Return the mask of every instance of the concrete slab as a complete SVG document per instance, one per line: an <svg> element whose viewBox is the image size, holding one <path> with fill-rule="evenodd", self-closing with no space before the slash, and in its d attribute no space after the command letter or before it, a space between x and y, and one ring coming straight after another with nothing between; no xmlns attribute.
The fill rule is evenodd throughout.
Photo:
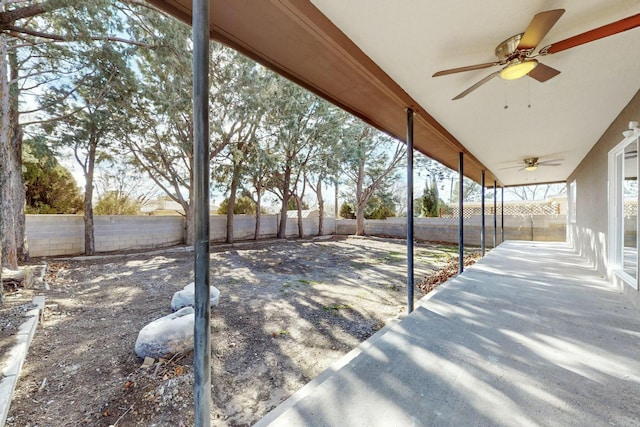
<svg viewBox="0 0 640 427"><path fill-rule="evenodd" d="M340 361L261 420L256 426L530 426L640 425L640 361L638 349L640 334L640 313L614 288L565 244L540 242L506 242L490 252L486 257L428 297L419 302L415 311L400 322L380 332L344 361Z"/></svg>

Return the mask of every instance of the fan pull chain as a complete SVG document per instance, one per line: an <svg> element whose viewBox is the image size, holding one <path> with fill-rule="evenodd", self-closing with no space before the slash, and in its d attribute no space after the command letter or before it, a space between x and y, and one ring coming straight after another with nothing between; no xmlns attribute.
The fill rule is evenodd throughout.
<svg viewBox="0 0 640 427"><path fill-rule="evenodd" d="M530 79L528 78L527 77L528 94L528 108L531 108L531 94Z"/></svg>

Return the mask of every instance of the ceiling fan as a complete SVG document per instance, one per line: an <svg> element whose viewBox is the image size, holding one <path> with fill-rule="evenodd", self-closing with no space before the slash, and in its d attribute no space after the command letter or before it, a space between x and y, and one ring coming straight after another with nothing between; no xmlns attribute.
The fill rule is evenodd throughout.
<svg viewBox="0 0 640 427"><path fill-rule="evenodd" d="M522 160L524 165L513 166L504 168L500 170L519 168L518 171L526 170L527 171L535 171L538 167L555 166L560 166L562 163L558 163L565 159L556 159L543 161L539 161L539 157L527 157Z"/></svg>
<svg viewBox="0 0 640 427"><path fill-rule="evenodd" d="M453 98L455 100L462 98L497 76L507 80L514 80L527 75L540 82L544 82L558 75L560 71L539 62L534 58L559 52L640 26L640 13L546 46L534 53L538 45L566 10L556 9L539 13L535 15L524 33L517 34L500 43L495 49L495 54L498 58L498 61L479 64L440 71L435 73L432 77L436 77L456 73L487 68L494 66L502 66L500 70L492 73Z"/></svg>

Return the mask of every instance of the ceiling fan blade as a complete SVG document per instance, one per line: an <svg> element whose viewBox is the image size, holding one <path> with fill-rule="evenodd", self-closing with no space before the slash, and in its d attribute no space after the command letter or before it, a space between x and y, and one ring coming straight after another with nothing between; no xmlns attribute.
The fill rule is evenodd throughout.
<svg viewBox="0 0 640 427"><path fill-rule="evenodd" d="M518 45L517 49L523 50L530 49L534 49L546 35L555 24L565 11L564 9L557 9L539 13L535 15L522 37Z"/></svg>
<svg viewBox="0 0 640 427"><path fill-rule="evenodd" d="M452 99L453 100L457 100L462 98L478 88L479 87L486 83L495 77L499 75L499 71L497 71L493 73L484 78L467 89Z"/></svg>
<svg viewBox="0 0 640 427"><path fill-rule="evenodd" d="M501 168L498 169L500 170L504 170L513 169L522 168L522 166L520 165L516 165L518 166L513 166Z"/></svg>
<svg viewBox="0 0 640 427"><path fill-rule="evenodd" d="M560 166L560 163L555 163L564 161L564 159L554 159L552 160L546 160L543 162L539 162L535 163L539 166L539 165L552 166Z"/></svg>
<svg viewBox="0 0 640 427"><path fill-rule="evenodd" d="M481 69L488 68L492 66L501 65L500 62L492 62L490 63L486 63L469 66L460 67L446 70L439 71L434 73L432 77L436 77L446 75L462 72Z"/></svg>
<svg viewBox="0 0 640 427"><path fill-rule="evenodd" d="M533 70L528 73L529 77L530 77L540 82L544 82L554 77L560 73L560 71L548 66L541 63L538 64Z"/></svg>
<svg viewBox="0 0 640 427"><path fill-rule="evenodd" d="M543 48L540 52L541 55L547 54L551 54L559 52L603 38L623 32L640 26L640 14L637 14L623 19L603 26L554 43Z"/></svg>

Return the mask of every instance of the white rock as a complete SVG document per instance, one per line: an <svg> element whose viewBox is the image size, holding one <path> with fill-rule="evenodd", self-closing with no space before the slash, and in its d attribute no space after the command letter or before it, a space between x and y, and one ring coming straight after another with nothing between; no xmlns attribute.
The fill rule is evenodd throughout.
<svg viewBox="0 0 640 427"><path fill-rule="evenodd" d="M193 307L186 307L171 314L155 320L148 324L140 330L135 345L135 352L140 358L150 357L155 359L160 358L166 358L176 353L185 352L192 350L194 346L194 341L193 337L195 316Z"/></svg>
<svg viewBox="0 0 640 427"><path fill-rule="evenodd" d="M175 293L173 296L171 303L171 307L173 311L181 310L181 308L190 306L193 307L195 298L195 286L193 282L184 287L184 289ZM212 307L217 306L219 302L220 292L216 287L210 285L210 306Z"/></svg>

